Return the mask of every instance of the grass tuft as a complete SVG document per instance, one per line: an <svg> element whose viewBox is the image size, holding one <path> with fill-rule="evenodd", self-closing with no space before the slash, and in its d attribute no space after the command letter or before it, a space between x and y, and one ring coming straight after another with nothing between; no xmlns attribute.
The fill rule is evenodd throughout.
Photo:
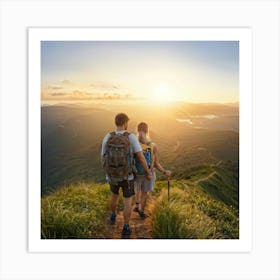
<svg viewBox="0 0 280 280"><path fill-rule="evenodd" d="M193 189L188 192L182 189L179 184L179 188L175 186L171 190L169 203L166 189L162 189L161 193L152 207L153 214L152 219L153 231L153 238L166 239L164 238L175 239L235 239L239 237L239 225L238 212L234 209L230 208L223 203L215 200L203 193L197 189Z"/></svg>
<svg viewBox="0 0 280 280"><path fill-rule="evenodd" d="M89 185L81 183L80 184L62 188L52 194L41 199L41 238L46 239L75 239L98 238L105 238L104 234L105 232L104 217L109 207L109 197L110 193L107 185Z"/></svg>

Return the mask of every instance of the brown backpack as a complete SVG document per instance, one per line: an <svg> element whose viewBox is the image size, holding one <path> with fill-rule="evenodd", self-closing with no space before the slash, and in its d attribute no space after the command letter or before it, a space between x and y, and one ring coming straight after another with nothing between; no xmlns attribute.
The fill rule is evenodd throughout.
<svg viewBox="0 0 280 280"><path fill-rule="evenodd" d="M105 160L104 165L106 173L109 178L110 182L119 182L124 180L128 180L128 176L132 171L132 159L130 145L129 134L130 133L126 132L122 134L118 134L114 132L110 132L110 137L106 143L106 147Z"/></svg>

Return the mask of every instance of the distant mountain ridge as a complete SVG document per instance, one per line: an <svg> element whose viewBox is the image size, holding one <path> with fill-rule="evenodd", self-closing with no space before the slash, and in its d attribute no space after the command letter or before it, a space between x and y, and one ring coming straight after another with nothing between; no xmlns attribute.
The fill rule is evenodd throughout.
<svg viewBox="0 0 280 280"><path fill-rule="evenodd" d="M41 191L43 195L53 191L61 186L81 181L89 183L97 182L105 182L104 173L101 167L100 151L102 139L106 133L115 129L114 124L115 114L122 111L127 113L131 119L129 123L129 131L135 133L137 122L146 121L150 126L150 134L153 141L157 143L161 162L173 171L174 177L179 179L187 177L196 169L203 168L221 161L230 161L234 165L238 165L239 157L239 135L238 131L239 117L239 111L238 106L233 106L217 104L191 104L182 103L172 106L167 106L152 109L152 105L125 106L117 104L99 108L96 104L87 107L73 104L69 105L41 106L41 138L42 148L41 152L42 158ZM214 119L196 118L197 126L182 122L178 122L175 118L188 118L194 115L198 116L212 114L220 117Z"/></svg>

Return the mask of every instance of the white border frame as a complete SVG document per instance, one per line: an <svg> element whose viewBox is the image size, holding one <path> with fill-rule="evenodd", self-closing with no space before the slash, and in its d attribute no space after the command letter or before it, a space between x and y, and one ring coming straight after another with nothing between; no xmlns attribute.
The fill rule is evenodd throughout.
<svg viewBox="0 0 280 280"><path fill-rule="evenodd" d="M28 172L29 182L29 223L28 246L29 252L158 252L250 252L252 248L252 132L252 93L251 89L252 79L252 65L251 30L247 28L185 28L181 27L147 28L102 28L29 28L28 50L29 54L28 62L29 66L28 86L29 98L29 128L28 132L29 146L29 167ZM44 240L40 238L40 187L41 183L40 172L40 157L41 153L40 140L40 114L41 102L40 98L41 84L40 76L41 70L40 42L46 40L71 41L88 40L118 41L123 40L131 41L136 40L212 40L228 40L239 41L240 59L239 83L240 111L240 179L239 189L240 205L240 238L236 240L119 240L102 240L98 239L86 240Z"/></svg>

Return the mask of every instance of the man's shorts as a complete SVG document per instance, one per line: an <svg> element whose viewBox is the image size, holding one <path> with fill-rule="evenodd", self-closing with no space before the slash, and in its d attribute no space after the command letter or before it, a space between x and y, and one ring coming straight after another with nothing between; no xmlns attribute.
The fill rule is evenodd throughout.
<svg viewBox="0 0 280 280"><path fill-rule="evenodd" d="M111 192L117 195L119 194L119 189L122 188L123 193L123 197L128 198L134 195L135 194L134 187L134 180L130 180L130 181L125 180L117 183L110 183L110 188Z"/></svg>
<svg viewBox="0 0 280 280"><path fill-rule="evenodd" d="M154 170L152 173L152 179L150 180L147 179L145 175L137 175L136 178L136 191L141 190L145 192L152 191L154 191L154 186L156 179L156 174Z"/></svg>

